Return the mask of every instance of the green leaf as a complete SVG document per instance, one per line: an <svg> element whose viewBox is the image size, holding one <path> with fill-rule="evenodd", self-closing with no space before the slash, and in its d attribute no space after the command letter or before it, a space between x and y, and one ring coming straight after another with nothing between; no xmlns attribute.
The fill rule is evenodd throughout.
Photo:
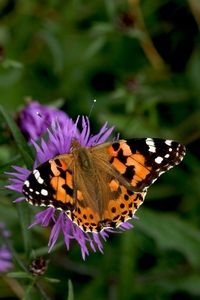
<svg viewBox="0 0 200 300"><path fill-rule="evenodd" d="M18 212L21 228L21 232L23 239L24 247L27 258L29 257L31 249L32 249L32 245L31 232L28 227L30 226L30 211L27 206L27 203L20 202L16 207Z"/></svg>
<svg viewBox="0 0 200 300"><path fill-rule="evenodd" d="M70 300L74 300L73 286L71 281L69 278L68 283L68 298L66 299Z"/></svg>
<svg viewBox="0 0 200 300"><path fill-rule="evenodd" d="M58 283L61 281L59 279L55 278L44 277L45 280L51 283Z"/></svg>
<svg viewBox="0 0 200 300"><path fill-rule="evenodd" d="M159 247L163 249L169 249L176 250L182 253L194 267L200 266L199 252L200 250L200 236L199 231L190 224L176 216L169 214L160 212L156 212L156 213L144 208L142 208L138 215L140 216L140 220L134 225L140 229L155 240Z"/></svg>
<svg viewBox="0 0 200 300"><path fill-rule="evenodd" d="M23 158L26 165L31 168L33 164L33 154L30 147L24 137L13 119L1 105L0 107L0 111L11 132L18 148Z"/></svg>
<svg viewBox="0 0 200 300"><path fill-rule="evenodd" d="M32 276L25 272L10 272L6 274L8 275L6 276L13 278L20 278L31 279L32 277Z"/></svg>
<svg viewBox="0 0 200 300"><path fill-rule="evenodd" d="M200 296L200 279L199 274L192 273L194 274L184 274L181 276L175 276L177 277L171 276L173 277L167 280L163 281L162 280L161 286L167 290L167 291L174 292L178 290L184 291L196 296Z"/></svg>

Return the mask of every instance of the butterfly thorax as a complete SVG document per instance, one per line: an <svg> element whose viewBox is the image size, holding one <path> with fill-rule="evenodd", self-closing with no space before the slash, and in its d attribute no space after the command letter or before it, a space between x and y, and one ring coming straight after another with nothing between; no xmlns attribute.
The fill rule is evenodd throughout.
<svg viewBox="0 0 200 300"><path fill-rule="evenodd" d="M88 172L90 172L93 168L93 166L90 152L89 151L87 148L81 147L81 146L77 140L73 140L71 144L71 152L73 155L77 163L81 169L82 170Z"/></svg>
<svg viewBox="0 0 200 300"><path fill-rule="evenodd" d="M93 208L97 213L102 214L104 207L101 199L105 199L107 192L108 194L108 189L106 184L106 180L105 173L103 177L102 169L97 167L98 163L95 157L91 154L90 148L82 147L77 140L73 140L71 144L71 153L74 159L73 170L74 177L73 175L74 196L79 203L80 206L85 207L89 206Z"/></svg>

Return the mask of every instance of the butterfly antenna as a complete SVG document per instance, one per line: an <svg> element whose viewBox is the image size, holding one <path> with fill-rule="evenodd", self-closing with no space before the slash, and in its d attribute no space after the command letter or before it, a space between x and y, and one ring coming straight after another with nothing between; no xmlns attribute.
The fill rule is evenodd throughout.
<svg viewBox="0 0 200 300"><path fill-rule="evenodd" d="M38 115L41 119L42 117L41 113L37 111L36 113L37 117Z"/></svg>
<svg viewBox="0 0 200 300"><path fill-rule="evenodd" d="M94 106L96 102L96 98L95 100L94 98L93 103L90 109L89 116L88 115L89 119L90 119L92 111L93 111Z"/></svg>
<svg viewBox="0 0 200 300"><path fill-rule="evenodd" d="M38 117L42 119L47 128L49 128L51 126L51 122L49 120L45 119L45 117L38 111L37 110L36 114Z"/></svg>

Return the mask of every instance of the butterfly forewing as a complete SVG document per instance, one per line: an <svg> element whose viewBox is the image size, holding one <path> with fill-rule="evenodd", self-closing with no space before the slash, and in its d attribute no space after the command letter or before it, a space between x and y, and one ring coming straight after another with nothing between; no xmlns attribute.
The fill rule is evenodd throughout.
<svg viewBox="0 0 200 300"><path fill-rule="evenodd" d="M122 177L126 179L127 181L132 187L134 191L141 191L145 190L163 173L171 168L175 165L180 163L185 154L185 147L177 142L169 140L157 139L152 139L149 138L145 139L131 139L127 141L123 140L112 143L108 148L108 152L110 156L110 162L115 169L120 173Z"/></svg>
<svg viewBox="0 0 200 300"><path fill-rule="evenodd" d="M63 210L72 210L74 204L72 175L71 162L72 158L70 154L67 157L67 161L58 159L53 159L48 161L44 163L39 166L32 172L24 183L23 188L23 192L27 201L32 204L38 206L51 206Z"/></svg>

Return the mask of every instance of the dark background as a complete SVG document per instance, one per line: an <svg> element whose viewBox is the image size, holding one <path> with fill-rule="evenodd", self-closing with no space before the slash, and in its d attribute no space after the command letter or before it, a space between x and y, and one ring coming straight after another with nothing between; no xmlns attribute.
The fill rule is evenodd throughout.
<svg viewBox="0 0 200 300"><path fill-rule="evenodd" d="M137 137L159 137L179 140L187 146L187 154L182 164L160 178L150 189L145 202L137 213L139 220L133 220L135 228L122 234L112 235L108 241L104 243L104 254L93 253L83 262L78 245L73 242L69 252L62 244L57 250L45 255L49 262L45 277L58 279L59 283L39 277L36 286L27 291L33 283L33 278L20 278L20 272L24 271L20 264L27 266L30 261L25 251L17 205L12 203L16 195L1 190L0 219L5 221L12 235L12 244L15 256L14 261L13 277L0 276L0 298L18 299L23 292L27 292L26 299L73 299L68 294L68 278L72 282L75 300L102 299L114 300L129 299L199 299L200 295L200 162L200 43L199 35L200 17L200 2L196 0L176 0L138 1L134 0L50 1L2 0L0 4L0 104L15 117L28 98L59 107L74 119L79 115L88 115L95 99L97 100L90 116L93 134L97 132L106 120L110 126L115 125L115 133L124 138ZM18 164L21 160L2 118L0 138L1 187L7 183L2 171L9 170L10 164ZM38 227L27 231L31 237L34 249L41 249L48 243L49 229ZM29 206L25 203L25 211L28 215ZM30 207L30 222L33 215Z"/></svg>

